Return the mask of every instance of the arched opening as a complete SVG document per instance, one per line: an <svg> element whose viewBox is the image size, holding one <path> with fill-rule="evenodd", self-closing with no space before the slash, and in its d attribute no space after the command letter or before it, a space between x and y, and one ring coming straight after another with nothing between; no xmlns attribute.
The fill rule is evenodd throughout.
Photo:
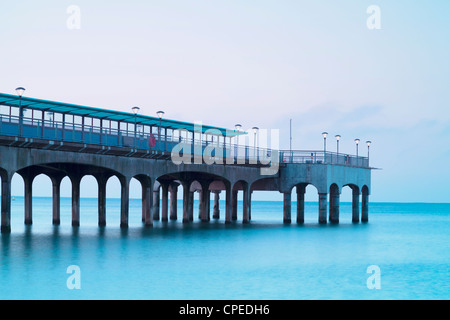
<svg viewBox="0 0 450 320"><path fill-rule="evenodd" d="M129 207L130 223L132 224L139 221L144 223L144 217L142 213L142 192L143 188L141 183L135 176L130 180L129 187Z"/></svg>
<svg viewBox="0 0 450 320"><path fill-rule="evenodd" d="M259 221L263 220L272 222L274 218L279 220L279 217L272 215L273 211L279 211L279 206L273 208L273 210L266 209L271 205L269 201L276 201L276 203L283 200L283 195L279 192L278 179L270 178L263 178L255 181L251 184L250 189L250 199L251 203L249 215L250 221L256 217Z"/></svg>
<svg viewBox="0 0 450 320"><path fill-rule="evenodd" d="M32 218L33 224L47 224L51 217L51 211L43 209L46 208L52 208L52 182L49 176L42 173L33 178L32 185L32 210L33 214Z"/></svg>
<svg viewBox="0 0 450 320"><path fill-rule="evenodd" d="M120 181L118 177L113 175L107 179L105 189L105 197L106 201L105 206L105 223L108 225L116 225L119 223L121 214L121 185Z"/></svg>
<svg viewBox="0 0 450 320"><path fill-rule="evenodd" d="M94 226L98 224L98 186L97 179L92 175L83 175L80 180L79 184L80 204L80 218L84 225Z"/></svg>
<svg viewBox="0 0 450 320"><path fill-rule="evenodd" d="M343 186L341 194L341 199L345 199L346 202L341 201L341 216L343 212L345 214L351 212L352 222L355 223L359 222L360 218L359 210L360 196L360 188L356 185L352 184L348 184Z"/></svg>

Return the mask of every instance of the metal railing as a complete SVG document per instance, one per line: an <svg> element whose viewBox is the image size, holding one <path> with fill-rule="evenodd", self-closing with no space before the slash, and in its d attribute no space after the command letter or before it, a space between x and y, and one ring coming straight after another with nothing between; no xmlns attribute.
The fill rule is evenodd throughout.
<svg viewBox="0 0 450 320"><path fill-rule="evenodd" d="M18 116L0 114L0 135L69 142L106 146L130 148L151 151L170 156L174 147L180 143L185 143L187 149L190 145L190 150L183 149L184 153L189 150L193 159L197 155L204 157L207 153L210 157L210 161L221 160L225 164L267 165L271 162L276 161L277 155L280 164L289 163L320 164L334 164L369 168L369 161L368 157L363 157L339 153L319 151L299 151L275 150L251 146L238 145L223 141L212 141L188 139L184 137L154 133L146 133L139 131L110 128L84 124L69 123L55 120L44 120L22 117L22 130L20 130L20 120Z"/></svg>
<svg viewBox="0 0 450 320"><path fill-rule="evenodd" d="M369 167L369 161L368 157L365 157L327 151L307 150L296 150L294 151L284 150L280 152L280 161L283 163L295 163L318 164L332 164L345 165L359 167Z"/></svg>

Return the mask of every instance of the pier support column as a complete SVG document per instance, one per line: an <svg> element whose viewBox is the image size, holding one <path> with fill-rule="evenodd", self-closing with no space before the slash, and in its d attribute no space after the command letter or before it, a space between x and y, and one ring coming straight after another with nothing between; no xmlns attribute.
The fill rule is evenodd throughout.
<svg viewBox="0 0 450 320"><path fill-rule="evenodd" d="M120 227L122 228L128 228L129 208L129 181L131 180L125 177L121 177L123 178L119 179L121 183L121 206Z"/></svg>
<svg viewBox="0 0 450 320"><path fill-rule="evenodd" d="M70 179L72 184L72 227L76 227L80 226L80 188L81 176L69 176Z"/></svg>
<svg viewBox="0 0 450 320"><path fill-rule="evenodd" d="M287 193L283 193L283 223L288 224L292 223L291 222L291 193L289 192Z"/></svg>
<svg viewBox="0 0 450 320"><path fill-rule="evenodd" d="M2 189L1 190L1 233L6 234L11 232L11 228L10 224L11 220L11 179L10 175L6 173L2 173L1 178L1 185Z"/></svg>
<svg viewBox="0 0 450 320"><path fill-rule="evenodd" d="M60 225L60 186L62 179L62 177L50 177L50 178L52 182L52 224L55 225Z"/></svg>
<svg viewBox="0 0 450 320"><path fill-rule="evenodd" d="M232 194L232 201L231 199L232 208L232 212L231 219L234 221L238 220L237 219L237 212L238 194L238 190L233 190L231 196Z"/></svg>
<svg viewBox="0 0 450 320"><path fill-rule="evenodd" d="M160 220L160 194L161 186L157 191L153 191L153 220L158 221Z"/></svg>
<svg viewBox="0 0 450 320"><path fill-rule="evenodd" d="M109 177L100 176L96 176L96 178L98 186L98 226L106 226L106 185L108 178Z"/></svg>
<svg viewBox="0 0 450 320"><path fill-rule="evenodd" d="M252 194L253 192L250 187L249 192L249 199L248 214L249 221L251 221L251 212L252 210L251 211L252 207L251 205L252 201Z"/></svg>
<svg viewBox="0 0 450 320"><path fill-rule="evenodd" d="M177 220L177 199L178 185L180 184L173 182L175 183L171 183L169 188L170 196L170 220Z"/></svg>
<svg viewBox="0 0 450 320"><path fill-rule="evenodd" d="M302 224L304 223L305 205L305 196L306 186L304 185L297 185L296 189L297 195L297 219L296 219L298 224Z"/></svg>
<svg viewBox="0 0 450 320"><path fill-rule="evenodd" d="M319 224L326 224L327 222L327 193L319 193Z"/></svg>
<svg viewBox="0 0 450 320"><path fill-rule="evenodd" d="M220 219L220 214L219 201L220 197L219 195L221 191L219 190L215 190L214 192L213 190L214 196L214 200L213 215L213 219Z"/></svg>
<svg viewBox="0 0 450 320"><path fill-rule="evenodd" d="M246 184L243 188L243 224L246 224L250 222L249 217L250 208L251 204L250 193L250 187L247 185Z"/></svg>
<svg viewBox="0 0 450 320"><path fill-rule="evenodd" d="M34 178L33 174L30 176L23 176L24 184L24 209L25 213L24 220L25 225L32 225L32 185Z"/></svg>
<svg viewBox="0 0 450 320"><path fill-rule="evenodd" d="M226 194L225 205L225 224L230 224L232 220L232 192L231 186L226 186L226 191L225 189Z"/></svg>
<svg viewBox="0 0 450 320"><path fill-rule="evenodd" d="M204 182L200 182L202 189L200 202L199 209L200 219L202 222L206 222L210 221L209 202L210 204L210 191L209 189L210 181L202 181Z"/></svg>
<svg viewBox="0 0 450 320"><path fill-rule="evenodd" d="M354 188L353 190L352 188L352 222L354 223L358 223L360 218L359 217L359 198L360 196L359 189Z"/></svg>
<svg viewBox="0 0 450 320"><path fill-rule="evenodd" d="M141 181L142 187L142 215L144 219L144 226L149 227L153 226L153 212L152 214L153 206L153 179L149 179L149 181Z"/></svg>
<svg viewBox="0 0 450 320"><path fill-rule="evenodd" d="M200 191L198 191L199 204L198 209L198 219L201 220L202 218L202 201L203 193L201 189Z"/></svg>
<svg viewBox="0 0 450 320"><path fill-rule="evenodd" d="M361 211L361 221L364 222L368 222L368 218L369 202L369 196L367 187L363 187L362 190L362 195L361 200L362 206Z"/></svg>
<svg viewBox="0 0 450 320"><path fill-rule="evenodd" d="M329 221L332 223L339 223L339 197L340 197L339 193L339 189L336 184L334 184L330 187L330 191L329 198L330 196L329 207Z"/></svg>
<svg viewBox="0 0 450 320"><path fill-rule="evenodd" d="M190 218L190 205L191 195L190 188L191 182L189 181L184 181L183 183L182 181L183 193L183 223L187 223L191 221Z"/></svg>
<svg viewBox="0 0 450 320"><path fill-rule="evenodd" d="M188 213L189 221L193 221L193 217L194 203L194 193L193 191L189 191L189 196L188 209Z"/></svg>
<svg viewBox="0 0 450 320"><path fill-rule="evenodd" d="M169 205L168 200L169 194L168 196L169 188L168 183L161 183L160 190L161 188L161 199L162 197L161 206L161 221L166 222L168 221L168 207Z"/></svg>

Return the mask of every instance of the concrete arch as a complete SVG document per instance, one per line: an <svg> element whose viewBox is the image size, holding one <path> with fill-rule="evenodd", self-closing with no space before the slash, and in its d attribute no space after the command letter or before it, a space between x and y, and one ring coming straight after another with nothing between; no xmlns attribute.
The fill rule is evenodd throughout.
<svg viewBox="0 0 450 320"><path fill-rule="evenodd" d="M348 187L352 190L352 222L357 224L360 220L360 212L359 207L360 199L360 194L361 192L359 186L355 184L347 184L343 186L343 188Z"/></svg>
<svg viewBox="0 0 450 320"><path fill-rule="evenodd" d="M245 180L241 179L234 182L231 187L232 193L232 217L231 215L232 220L237 220L237 215L238 191L242 190L243 194L242 209L242 221L245 225L250 222L251 205L251 198L250 185L252 184Z"/></svg>
<svg viewBox="0 0 450 320"><path fill-rule="evenodd" d="M138 181L139 181L142 189L142 221L146 227L151 227L153 224L153 199L154 179L148 175L144 174L139 174L132 177Z"/></svg>

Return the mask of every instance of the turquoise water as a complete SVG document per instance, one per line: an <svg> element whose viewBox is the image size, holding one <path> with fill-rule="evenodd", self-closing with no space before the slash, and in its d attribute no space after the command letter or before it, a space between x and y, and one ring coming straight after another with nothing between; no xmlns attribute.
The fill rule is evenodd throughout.
<svg viewBox="0 0 450 320"><path fill-rule="evenodd" d="M351 203L341 203L340 225L317 225L317 203L306 203L305 225L282 225L282 202L252 202L252 223L244 226L240 221L226 226L223 221L224 203L220 203L222 219L208 223L195 222L184 226L180 220L167 222L154 221L154 228L143 228L140 201L130 201L129 229L119 229L119 199L107 199L107 225L104 229L97 226L97 199L81 199L81 227L71 228L71 201L67 198L61 198L61 226L51 226L51 198L33 198L33 225L29 227L23 225L23 197L12 202L12 234L1 236L0 299L450 299L450 204L370 203L369 223L351 224ZM79 266L81 289L69 290L66 283L71 274L66 272L69 265ZM369 289L367 267L377 265L380 271L380 289ZM293 203L293 218L296 212Z"/></svg>

